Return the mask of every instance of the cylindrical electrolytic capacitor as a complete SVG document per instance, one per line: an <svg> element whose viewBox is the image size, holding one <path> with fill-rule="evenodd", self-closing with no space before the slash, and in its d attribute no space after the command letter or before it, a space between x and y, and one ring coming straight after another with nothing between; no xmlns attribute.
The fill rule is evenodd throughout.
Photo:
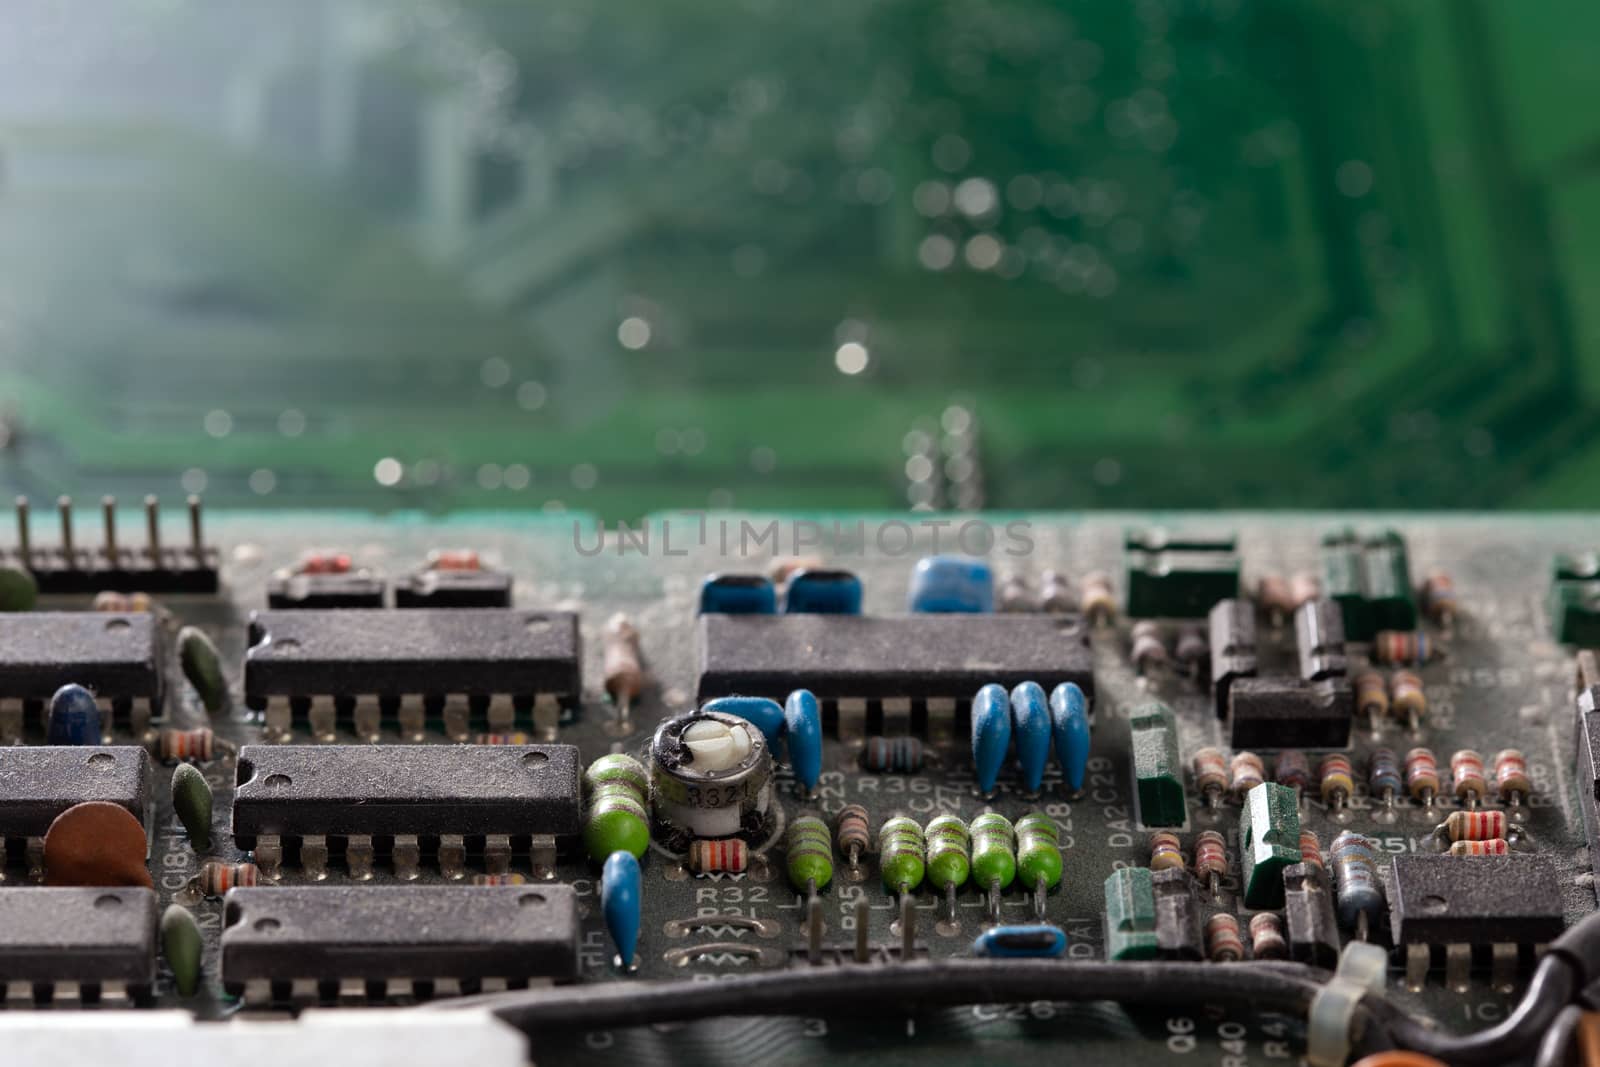
<svg viewBox="0 0 1600 1067"><path fill-rule="evenodd" d="M783 715L787 756L794 774L805 794L810 795L816 788L822 770L823 748L822 723L820 705L814 694L805 689L797 689L789 694L785 703Z"/></svg>
<svg viewBox="0 0 1600 1067"><path fill-rule="evenodd" d="M809 895L825 888L831 881L834 870L831 838L826 824L819 817L809 815L796 818L790 825L786 837L786 871L792 887Z"/></svg>
<svg viewBox="0 0 1600 1067"><path fill-rule="evenodd" d="M922 829L913 819L898 815L886 821L880 829L879 836L880 867L884 886L891 892L903 895L915 890L922 882L926 872L926 843Z"/></svg>
<svg viewBox="0 0 1600 1067"><path fill-rule="evenodd" d="M752 844L766 839L771 830L773 801L772 760L763 732L741 717L705 709L664 722L657 730L651 744L651 810L655 832L671 848L682 848L690 838L721 838L738 836Z"/></svg>
<svg viewBox="0 0 1600 1067"><path fill-rule="evenodd" d="M1014 826L1017 843L1017 874L1024 887L1033 891L1035 918L1044 919L1047 892L1060 884L1063 872L1063 857L1059 846L1060 830L1054 819L1042 812L1031 812L1020 818Z"/></svg>
<svg viewBox="0 0 1600 1067"><path fill-rule="evenodd" d="M583 774L583 786L587 801L583 835L586 849L593 861L602 862L614 852L624 851L641 858L649 845L650 835L647 801L649 784L645 768L632 757L622 753L611 753L594 761Z"/></svg>
<svg viewBox="0 0 1600 1067"><path fill-rule="evenodd" d="M1377 869L1378 856L1377 847L1370 839L1350 831L1343 831L1333 841L1330 854L1336 885L1336 909L1342 926L1355 929L1357 939L1366 940L1372 924L1382 921L1387 912L1382 887L1378 880Z"/></svg>
<svg viewBox="0 0 1600 1067"><path fill-rule="evenodd" d="M1028 795L1037 795L1042 785L1043 776L1051 753L1052 729L1051 715L1047 697L1042 687L1035 682L1027 681L1015 686L1010 694L1012 729L1024 793Z"/></svg>
<svg viewBox="0 0 1600 1067"><path fill-rule="evenodd" d="M970 825L973 854L972 866L974 882L988 894L991 921L998 921L1000 893L1013 882L1016 872L1016 832L1011 822L997 812L990 811L979 815Z"/></svg>
<svg viewBox="0 0 1600 1067"><path fill-rule="evenodd" d="M1011 741L1012 721L1010 697L1003 685L991 684L983 686L974 698L971 711L971 737L974 768L979 793L985 797L992 796Z"/></svg>
<svg viewBox="0 0 1600 1067"><path fill-rule="evenodd" d="M927 847L927 878L934 888L946 896L947 923L956 923L956 892L968 880L971 870L971 846L969 829L961 817L951 814L943 814L930 821L926 828L925 838Z"/></svg>

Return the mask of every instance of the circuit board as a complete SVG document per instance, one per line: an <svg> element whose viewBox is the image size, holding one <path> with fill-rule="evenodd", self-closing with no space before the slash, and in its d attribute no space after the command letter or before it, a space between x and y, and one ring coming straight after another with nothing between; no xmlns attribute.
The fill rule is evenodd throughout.
<svg viewBox="0 0 1600 1067"><path fill-rule="evenodd" d="M1246 607L1262 577L1324 572L1329 537L1349 528L1397 533L1414 575L1449 574L1457 596L1447 627L1418 622L1432 649L1414 656L1426 709L1417 722L1346 715L1347 743L1309 747L1312 775L1296 804L1299 828L1315 832L1325 853L1342 830L1363 834L1376 851L1390 908L1398 908L1393 858L1436 855L1446 847L1435 827L1466 805L1451 794L1449 760L1460 749L1492 754L1520 749L1530 786L1513 817L1509 862L1545 864L1559 922L1576 923L1597 904L1583 811L1590 784L1575 745L1574 649L1557 641L1547 608L1555 558L1592 547L1592 520L1513 515L1467 519L1374 514L1003 516L990 525L992 566L1037 588L1049 570L1078 588L1109 574L1117 607L1095 626L1076 601L1053 619L1063 635L1038 668L1092 671L1092 732L1082 791L1068 791L1055 758L1032 796L1008 756L991 795L981 796L965 708L940 729L935 700L905 718L894 699L873 700L860 718L829 700L816 792L805 796L788 759L776 759L768 816L739 873L698 872L658 825L643 856L637 970L619 971L599 896L599 865L565 841L553 866L535 873L519 858L510 870L577 890L579 983L707 982L764 972L839 966L865 945L872 966L903 967L902 896L911 910L914 959L967 957L991 922L987 895L968 884L949 902L930 887L897 895L880 876L879 829L889 819L1046 814L1058 825L1065 872L1037 918L1065 934L1062 969L1108 957L1108 878L1119 869L1150 869L1153 833L1174 831L1186 856L1203 830L1218 830L1227 853L1225 874L1190 886L1203 920L1220 913L1238 918L1247 961L1216 968L1272 966L1253 961L1239 831L1249 802L1228 787L1208 799L1192 763L1205 748L1236 753L1242 712L1220 718L1209 674L1138 648L1125 607L1138 572L1182 575L1182 567L1130 567L1131 530L1197 528L1232 538L1230 572ZM267 610L268 588L314 544L348 554L352 570L397 583L437 549L468 548L513 583L515 613L576 611L581 635L582 689L556 719L535 711L531 740L576 746L582 767L612 752L650 763L657 726L728 692L708 692L710 623L737 628L754 616L700 612L707 574L763 574L796 549L858 576L864 593L860 617L808 615L818 627L933 620L955 626L974 647L930 666L988 669L983 633L998 624L1046 622L1041 608L969 615L904 614L916 560L950 549L954 528L849 516L799 520L752 514L659 515L640 530L599 532L591 519L465 514L450 521L221 512L207 517L204 538L218 550L221 593L156 596L161 627L198 626L215 641L228 685L227 705L209 716L169 640L160 670L168 684L154 727L210 727L226 745L316 744L330 721L333 741L306 756L312 769L338 749L370 747L345 718L277 731L244 691L251 614ZM662 1062L690 1055L710 1064L821 1058L880 1063L1013 1061L1066 1047L1089 1060L1263 1062L1302 1054L1306 1022L1290 1013L1058 1003L1037 1001L922 1010L903 1005L862 1018L808 1017L703 1020L680 1026L537 1031L532 1052L539 1061ZM235 784L252 778L222 749L201 767L216 799L211 848L197 851L171 806L171 766L157 762L150 792L156 799L149 863L161 902L186 905L204 934L202 981L193 996L179 996L165 962L145 1007L181 1008L202 1019L289 1018L287 1005L245 1003L219 963L225 904L192 889L201 861L249 862L232 833ZM1526 985L1531 955L1451 961L1424 952L1420 970L1399 945L1390 951L1389 995L1449 1030L1471 1031L1502 1017ZM785 875L785 829L807 814L833 825L847 804L865 807L873 840L855 868L834 852L834 878L818 892L821 926L813 960L807 894ZM1161 810L1144 790L1136 729L1155 703L1171 709L1181 802ZM1409 791L1386 803L1369 791L1367 769L1379 747L1407 756L1417 746L1437 752L1441 786L1426 808ZM649 681L623 721L604 689L607 621L620 611L636 628ZM339 861L313 873L289 860L263 886L435 886L452 884L440 865L425 863L403 880L383 861L361 877ZM1260 678L1295 674L1297 619L1259 617ZM914 767L881 774L862 762L867 735L915 736L922 744ZM1317 765L1328 753L1347 757L1355 772L1346 795L1318 794ZM1002 923L1033 924L1035 897L1018 885L996 897ZM1205 626L1205 613L1166 599L1163 638ZM1348 675L1359 677L1389 637L1347 641ZM919 653L865 645L869 674ZM45 596L37 610L87 611L89 595ZM420 740L445 747L459 739L431 715ZM406 740L386 717L375 734L379 750ZM814 664L801 655L786 686L804 688ZM1365 931L1380 946L1394 937L1386 920ZM30 891L14 852L11 893ZM1257 744L1272 783L1276 743ZM43 743L42 726L31 724L23 747ZM1482 811L1508 810L1491 790ZM1348 927L1334 933L1334 948L1355 938Z"/></svg>
<svg viewBox="0 0 1600 1067"><path fill-rule="evenodd" d="M687 0L598 11L582 0L516 5L497 0L183 0L110 4L85 19L54 0L12 0L0 46L0 492L43 498L203 491L215 505L430 510L556 506L630 520L664 507L765 508L1586 507L1596 465L1600 322L1584 295L1600 283L1597 127L1591 112L1597 8L1588 0L1547 0L1537 20L1490 0L1031 0L754 5L739 19ZM938 451L951 426L978 428L951 475Z"/></svg>

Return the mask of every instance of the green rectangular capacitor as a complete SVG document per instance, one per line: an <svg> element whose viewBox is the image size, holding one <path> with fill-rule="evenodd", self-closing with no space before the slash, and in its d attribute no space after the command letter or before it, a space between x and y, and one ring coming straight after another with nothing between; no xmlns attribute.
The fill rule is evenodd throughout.
<svg viewBox="0 0 1600 1067"><path fill-rule="evenodd" d="M1141 822L1147 826L1180 826L1185 822L1186 808L1181 755L1176 724L1172 711L1159 701L1134 708L1130 716L1132 762Z"/></svg>
<svg viewBox="0 0 1600 1067"><path fill-rule="evenodd" d="M1411 585L1407 547L1401 535L1392 529L1363 539L1350 528L1324 537L1322 544L1322 566L1325 596L1340 604L1347 639L1367 641L1379 630L1411 630L1417 623L1416 595Z"/></svg>
<svg viewBox="0 0 1600 1067"><path fill-rule="evenodd" d="M1559 642L1584 646L1600 644L1600 556L1592 552L1576 556L1558 556L1555 561L1553 578L1546 602L1552 633Z"/></svg>
<svg viewBox="0 0 1600 1067"><path fill-rule="evenodd" d="M1118 960L1151 959L1157 955L1156 912L1151 870L1140 867L1126 867L1115 870L1105 881L1104 887L1107 922L1107 954L1109 959Z"/></svg>
<svg viewBox="0 0 1600 1067"><path fill-rule="evenodd" d="M1240 563L1233 534L1181 537L1161 530L1129 530L1123 535L1127 583L1127 614L1131 617L1203 618L1217 601L1238 596Z"/></svg>
<svg viewBox="0 0 1600 1067"><path fill-rule="evenodd" d="M1253 787L1246 795L1240 821L1240 846L1245 902L1248 907L1256 909L1283 907L1285 895L1282 873L1285 867L1301 861L1298 794L1292 788L1269 782Z"/></svg>

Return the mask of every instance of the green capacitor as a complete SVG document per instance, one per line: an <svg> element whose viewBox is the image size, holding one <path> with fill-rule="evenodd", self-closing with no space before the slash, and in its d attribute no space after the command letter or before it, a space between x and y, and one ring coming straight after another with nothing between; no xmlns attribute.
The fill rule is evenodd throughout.
<svg viewBox="0 0 1600 1067"><path fill-rule="evenodd" d="M1015 878L1017 866L1016 833L1011 821L996 812L985 812L972 821L970 828L972 843L972 871L977 884L988 889L1006 889Z"/></svg>
<svg viewBox="0 0 1600 1067"><path fill-rule="evenodd" d="M583 834L586 849L594 861L603 863L613 852L624 851L641 858L651 842L647 804L648 776L643 766L633 757L620 753L612 753L595 760L583 774L583 783L588 802Z"/></svg>
<svg viewBox="0 0 1600 1067"><path fill-rule="evenodd" d="M1112 960L1151 959L1157 955L1156 912L1152 871L1142 867L1117 868L1105 881L1104 888L1108 938L1107 955Z"/></svg>
<svg viewBox="0 0 1600 1067"><path fill-rule="evenodd" d="M1153 702L1131 710L1129 717L1132 759L1141 823L1152 827L1181 826L1186 819L1186 799L1183 786L1183 771L1176 722L1170 708L1159 702Z"/></svg>
<svg viewBox="0 0 1600 1067"><path fill-rule="evenodd" d="M1398 532L1390 529L1364 539L1347 529L1323 537L1322 545L1323 595L1339 602L1347 639L1361 641L1370 640L1378 630L1411 630L1417 623L1416 593L1411 583L1406 542Z"/></svg>
<svg viewBox="0 0 1600 1067"><path fill-rule="evenodd" d="M1299 798L1294 788L1268 782L1254 787L1246 794L1239 824L1239 834L1245 903L1251 909L1280 909L1284 902L1283 868L1301 861L1300 847Z"/></svg>
<svg viewBox="0 0 1600 1067"><path fill-rule="evenodd" d="M786 863L789 880L796 889L804 892L813 887L818 890L825 888L833 878L834 868L831 837L827 825L816 816L802 816L791 822L786 839Z"/></svg>
<svg viewBox="0 0 1600 1067"><path fill-rule="evenodd" d="M889 890L904 893L914 890L922 883L926 870L926 846L922 828L913 820L903 816L888 819L880 829L879 838L880 865L884 884Z"/></svg>
<svg viewBox="0 0 1600 1067"><path fill-rule="evenodd" d="M226 708L228 701L228 687L217 648L204 631L192 626L185 626L179 631L178 640L180 660L184 675L194 688L209 712L216 713Z"/></svg>
<svg viewBox="0 0 1600 1067"><path fill-rule="evenodd" d="M1017 840L1017 870L1025 887L1036 888L1041 884L1047 889L1056 887L1061 881L1063 873L1063 859L1059 844L1060 830L1054 819L1041 812L1032 812L1022 817L1015 825Z"/></svg>
<svg viewBox="0 0 1600 1067"><path fill-rule="evenodd" d="M1127 584L1127 614L1132 618L1160 617L1181 618L1204 618L1216 601L1239 596L1240 558L1236 550L1236 539L1232 533L1213 535L1179 535L1159 530L1128 530L1123 537Z"/></svg>
<svg viewBox="0 0 1600 1067"><path fill-rule="evenodd" d="M1559 642L1584 646L1600 644L1600 553L1588 552L1576 555L1556 557L1553 578L1546 600L1546 606L1552 633Z"/></svg>
<svg viewBox="0 0 1600 1067"><path fill-rule="evenodd" d="M186 998L196 992L199 982L204 945L200 929L192 913L180 905L172 904L163 913L160 925L162 952L173 973L178 993Z"/></svg>
<svg viewBox="0 0 1600 1067"><path fill-rule="evenodd" d="M968 827L960 817L952 814L943 814L930 821L926 828L928 880L940 891L965 884L971 872L971 842Z"/></svg>
<svg viewBox="0 0 1600 1067"><path fill-rule="evenodd" d="M193 849L203 851L209 848L213 805L212 791L203 774L191 764L181 763L174 770L171 783L171 796L174 811L184 826Z"/></svg>
<svg viewBox="0 0 1600 1067"><path fill-rule="evenodd" d="M0 563L0 612L22 612L32 610L37 601L38 589L35 578L29 570L10 564Z"/></svg>

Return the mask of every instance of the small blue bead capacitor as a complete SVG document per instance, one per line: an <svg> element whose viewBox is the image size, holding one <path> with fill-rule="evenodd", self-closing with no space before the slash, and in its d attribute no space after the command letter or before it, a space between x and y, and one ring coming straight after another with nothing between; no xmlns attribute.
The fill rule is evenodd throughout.
<svg viewBox="0 0 1600 1067"><path fill-rule="evenodd" d="M1064 783L1069 792L1077 792L1082 789L1090 746L1090 728L1088 714L1088 703L1082 689L1076 683L1064 682L1057 686L1050 696L1050 705L1056 755L1062 766Z"/></svg>
<svg viewBox="0 0 1600 1067"><path fill-rule="evenodd" d="M790 576L786 587L784 609L786 613L832 614L859 615L862 610L863 588L860 578L849 570L801 570Z"/></svg>
<svg viewBox="0 0 1600 1067"><path fill-rule="evenodd" d="M754 574L711 574L702 581L699 611L703 614L775 614L777 610L776 590L771 580L764 575Z"/></svg>
<svg viewBox="0 0 1600 1067"><path fill-rule="evenodd" d="M1051 924L996 925L984 931L972 944L973 955L988 957L1019 958L1036 957L1050 958L1063 955L1067 947L1067 938L1063 930Z"/></svg>
<svg viewBox="0 0 1600 1067"><path fill-rule="evenodd" d="M1051 752L1052 730L1051 714L1045 692L1037 682L1027 681L1015 686L1010 694L1012 726L1024 789L1029 793L1038 793Z"/></svg>
<svg viewBox="0 0 1600 1067"><path fill-rule="evenodd" d="M49 706L47 731L48 741L51 745L99 745L102 740L102 724L100 710L92 693L80 685L68 684L58 689L53 696Z"/></svg>
<svg viewBox="0 0 1600 1067"><path fill-rule="evenodd" d="M628 851L618 851L611 854L604 863L601 876L601 906L607 930L618 950L618 958L625 969L632 969L641 925L642 902L641 897L641 870L638 860Z"/></svg>
<svg viewBox="0 0 1600 1067"><path fill-rule="evenodd" d="M789 693L783 711L783 721L785 729L788 758L797 779L807 792L814 790L820 777L822 766L822 727L820 706L816 697L808 690L800 689Z"/></svg>
<svg viewBox="0 0 1600 1067"><path fill-rule="evenodd" d="M908 610L915 613L988 613L993 611L994 587L992 570L984 560L961 556L943 555L922 558L916 565L911 578L908 599Z"/></svg>
<svg viewBox="0 0 1600 1067"><path fill-rule="evenodd" d="M984 795L992 794L1007 754L1012 732L1011 708L1009 696L1003 686L992 683L981 688L973 700L971 718L972 751L979 790Z"/></svg>
<svg viewBox="0 0 1600 1067"><path fill-rule="evenodd" d="M702 710L719 712L735 716L751 723L761 732L776 759L785 723L785 711L777 702L767 698L736 696L713 699L702 706Z"/></svg>

